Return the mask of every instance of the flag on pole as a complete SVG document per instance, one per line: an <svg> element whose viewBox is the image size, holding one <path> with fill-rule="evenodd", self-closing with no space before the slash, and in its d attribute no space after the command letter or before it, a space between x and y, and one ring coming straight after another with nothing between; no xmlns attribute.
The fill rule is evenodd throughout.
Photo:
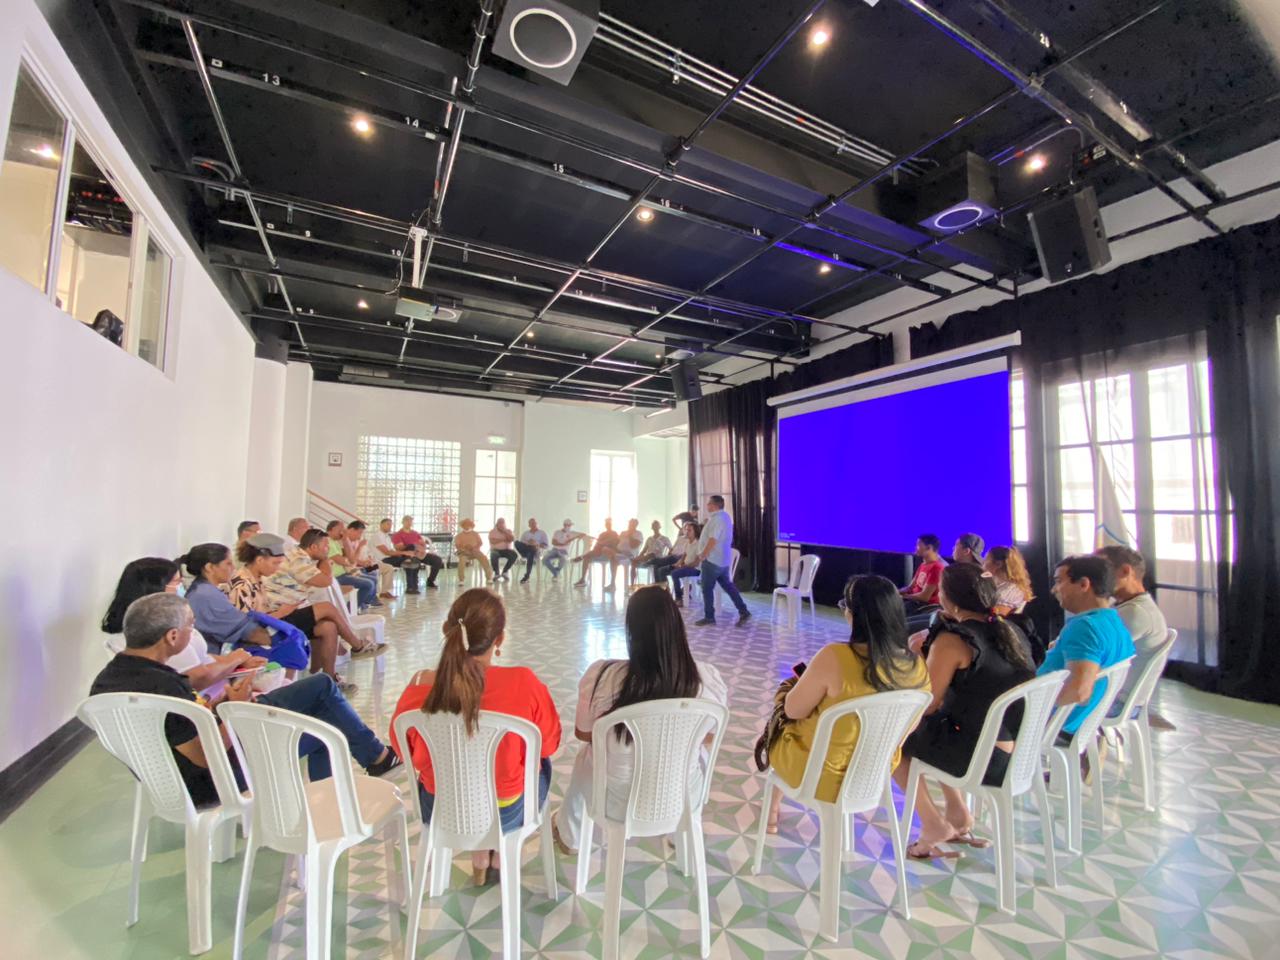
<svg viewBox="0 0 1280 960"><path fill-rule="evenodd" d="M1095 443L1093 447L1094 473L1095 549L1113 545L1130 546L1131 540L1118 499L1113 480L1100 447Z"/></svg>

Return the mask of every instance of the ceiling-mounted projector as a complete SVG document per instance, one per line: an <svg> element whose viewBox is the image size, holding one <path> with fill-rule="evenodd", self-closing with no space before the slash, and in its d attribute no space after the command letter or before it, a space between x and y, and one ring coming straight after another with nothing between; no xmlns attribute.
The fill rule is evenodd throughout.
<svg viewBox="0 0 1280 960"><path fill-rule="evenodd" d="M599 17L599 0L507 0L493 40L493 51L496 55L562 84L569 83L597 29Z"/></svg>
<svg viewBox="0 0 1280 960"><path fill-rule="evenodd" d="M944 234L956 232L995 215L999 208L996 190L995 170L989 162L974 153L966 152L951 163L922 179L918 186L916 213L917 222L933 231Z"/></svg>
<svg viewBox="0 0 1280 960"><path fill-rule="evenodd" d="M456 322L460 316L460 306L452 301L447 302L435 294L420 288L403 286L399 289L395 307L395 314L417 321L429 321L433 320Z"/></svg>

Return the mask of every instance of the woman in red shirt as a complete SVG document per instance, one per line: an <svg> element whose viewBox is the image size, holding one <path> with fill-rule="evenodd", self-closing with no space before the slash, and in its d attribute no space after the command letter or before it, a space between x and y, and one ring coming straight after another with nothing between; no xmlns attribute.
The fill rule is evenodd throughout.
<svg viewBox="0 0 1280 960"><path fill-rule="evenodd" d="M443 624L444 644L437 669L418 671L405 689L393 714L391 741L396 752L404 759L403 745L396 742L394 721L402 712L419 709L426 713L448 712L462 715L469 732L474 731L480 709L523 717L537 726L542 736L538 807L544 806L550 786L551 756L559 747L561 735L560 717L547 687L527 667L505 667L492 665L505 640L505 609L500 597L486 589L475 588L463 592L452 605ZM496 758L497 793L503 832L510 832L523 823L524 742L510 733L499 745ZM412 734L408 746L420 775L419 793L424 823L430 821L434 804L434 773L425 742ZM477 884L497 882L497 851L477 851L472 854L473 875Z"/></svg>

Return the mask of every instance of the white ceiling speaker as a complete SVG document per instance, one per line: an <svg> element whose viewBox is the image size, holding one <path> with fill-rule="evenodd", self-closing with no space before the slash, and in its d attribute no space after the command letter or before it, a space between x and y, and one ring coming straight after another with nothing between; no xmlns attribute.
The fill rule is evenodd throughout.
<svg viewBox="0 0 1280 960"><path fill-rule="evenodd" d="M507 0L493 43L493 53L533 72L566 85L570 82L597 28L599 13L599 0Z"/></svg>

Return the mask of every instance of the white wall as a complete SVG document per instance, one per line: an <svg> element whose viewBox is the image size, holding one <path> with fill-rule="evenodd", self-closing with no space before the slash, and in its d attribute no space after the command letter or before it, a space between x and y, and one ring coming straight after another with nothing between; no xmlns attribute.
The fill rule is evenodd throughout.
<svg viewBox="0 0 1280 960"><path fill-rule="evenodd" d="M124 563L144 555L174 556L201 539L229 540L243 507L253 350L251 339L144 184L31 0L7 0L0 44L0 130L6 130L20 54L25 45L86 136L176 256L168 371L160 371L114 346L54 306L45 294L0 268L0 323L5 331L6 375L0 379L0 448L6 452L0 475L0 499L8 506L10 549L0 554L0 766L9 765L68 720L106 658L97 627Z"/></svg>
<svg viewBox="0 0 1280 960"><path fill-rule="evenodd" d="M377 435L460 442L461 446L461 515L470 514L473 503L475 449L492 447L487 438L491 435L507 438L501 449L520 450L524 412L519 402L456 397L351 384L317 382L312 385L311 423L308 458L308 487L352 512L356 511L358 439L361 435ZM342 453L341 467L327 466L330 452ZM381 519L365 517L367 523Z"/></svg>
<svg viewBox="0 0 1280 960"><path fill-rule="evenodd" d="M283 438L281 450L281 476L279 506L277 515L279 527L282 531L291 518L305 514L312 399L313 373L311 366L305 363L292 362L287 365L283 422Z"/></svg>
<svg viewBox="0 0 1280 960"><path fill-rule="evenodd" d="M244 519L256 520L265 531L282 531L283 527L278 515L281 501L286 389L286 365L272 359L255 357L253 364L249 436L248 441L251 454L248 458L245 485Z"/></svg>

